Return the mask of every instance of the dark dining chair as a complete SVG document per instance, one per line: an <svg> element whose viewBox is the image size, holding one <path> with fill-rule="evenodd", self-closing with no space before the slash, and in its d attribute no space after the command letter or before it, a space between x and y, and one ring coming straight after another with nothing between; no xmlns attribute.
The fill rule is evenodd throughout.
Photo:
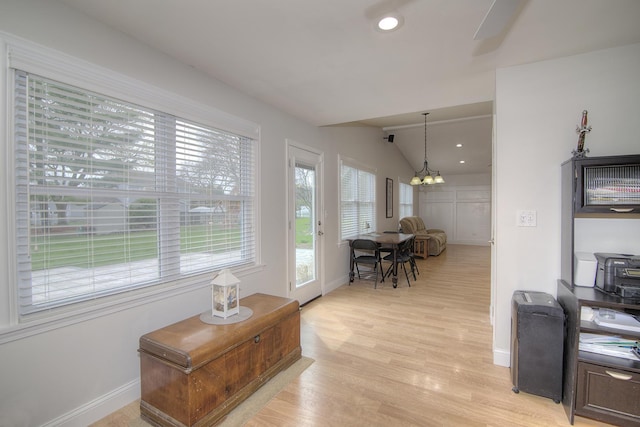
<svg viewBox="0 0 640 427"><path fill-rule="evenodd" d="M416 262L415 245L416 240L415 236L411 239L411 244L409 250L410 259L411 267L414 279L415 280L417 280L416 275L416 271L419 276L420 273Z"/></svg>
<svg viewBox="0 0 640 427"><path fill-rule="evenodd" d="M393 248L392 247L383 245L383 246L380 247L381 256L384 260L384 257L385 255L393 252ZM384 234L399 234L399 232L397 231L383 231Z"/></svg>
<svg viewBox="0 0 640 427"><path fill-rule="evenodd" d="M400 244L397 251L396 260L398 265L402 265L409 287L411 287L410 281L407 269L405 264L409 263L415 281L416 279L415 271L413 264L415 261L413 253L413 244L416 236L414 236ZM382 259L391 263L384 276L389 276L392 272L393 268L394 254L390 253Z"/></svg>
<svg viewBox="0 0 640 427"><path fill-rule="evenodd" d="M360 280L360 274L359 265L362 264L367 265L374 270L375 278L375 284L374 288L377 288L378 276L378 270L382 278L381 282L384 282L384 276L381 261L380 248L378 244L372 240L364 239L356 239L351 242L351 256L359 278Z"/></svg>

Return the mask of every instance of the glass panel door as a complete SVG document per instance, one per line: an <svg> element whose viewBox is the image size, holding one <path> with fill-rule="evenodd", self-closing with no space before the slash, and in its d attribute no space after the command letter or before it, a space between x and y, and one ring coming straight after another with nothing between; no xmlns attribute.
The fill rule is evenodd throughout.
<svg viewBox="0 0 640 427"><path fill-rule="evenodd" d="M317 268L315 259L316 237L316 226L315 209L316 203L315 190L316 174L315 167L297 162L295 166L295 220L293 224L295 236L296 260L296 287L301 286L310 281L315 280L317 276L316 271Z"/></svg>
<svg viewBox="0 0 640 427"><path fill-rule="evenodd" d="M288 147L288 155L289 177L288 181L289 209L289 274L289 297L297 299L302 304L322 294L322 278L321 263L323 227L322 212L322 154L309 148L290 143Z"/></svg>

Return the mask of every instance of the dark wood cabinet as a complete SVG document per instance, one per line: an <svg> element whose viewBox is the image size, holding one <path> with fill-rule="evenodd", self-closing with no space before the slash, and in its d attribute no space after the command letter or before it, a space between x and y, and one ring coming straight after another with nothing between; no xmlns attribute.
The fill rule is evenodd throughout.
<svg viewBox="0 0 640 427"><path fill-rule="evenodd" d="M583 307L638 312L640 307L636 302L603 292L594 287L580 287L574 285L575 218L602 218L614 221L619 218L640 220L640 155L573 158L562 164L561 237L561 274L557 288L557 299L565 311L566 321L563 368L563 405L572 425L576 414L621 426L640 426L640 361L579 350L580 333L588 333L621 336L638 340L640 333L604 328L580 318Z"/></svg>
<svg viewBox="0 0 640 427"><path fill-rule="evenodd" d="M621 425L637 425L640 420L640 373L579 361L578 366L578 382L579 388L576 394L576 413L606 422L614 422Z"/></svg>
<svg viewBox="0 0 640 427"><path fill-rule="evenodd" d="M563 404L572 425L575 414L622 426L640 426L640 361L587 352L579 350L580 334L584 332L615 335L640 340L640 332L624 332L619 329L603 328L592 322L581 320L580 315L583 307L606 308L622 311L640 309L639 305L626 303L624 299L603 293L597 289L572 286L562 280L558 280L557 299L565 311L567 323L563 369Z"/></svg>

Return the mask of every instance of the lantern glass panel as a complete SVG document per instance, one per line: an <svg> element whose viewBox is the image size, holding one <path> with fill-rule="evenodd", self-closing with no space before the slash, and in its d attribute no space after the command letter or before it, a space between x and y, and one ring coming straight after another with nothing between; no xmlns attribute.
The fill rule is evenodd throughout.
<svg viewBox="0 0 640 427"><path fill-rule="evenodd" d="M215 285L214 283L212 291L212 315L224 318L240 313L239 312L238 294L239 295L238 289L239 285L235 284L229 286Z"/></svg>

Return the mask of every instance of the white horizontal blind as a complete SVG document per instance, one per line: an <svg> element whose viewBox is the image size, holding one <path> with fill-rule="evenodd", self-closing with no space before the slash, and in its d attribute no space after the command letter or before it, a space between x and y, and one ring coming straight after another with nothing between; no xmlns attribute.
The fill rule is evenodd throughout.
<svg viewBox="0 0 640 427"><path fill-rule="evenodd" d="M344 161L341 165L340 186L341 184L340 211L341 239L346 240L358 234L368 232L375 231L376 227L375 218L375 174L344 163Z"/></svg>
<svg viewBox="0 0 640 427"><path fill-rule="evenodd" d="M413 216L413 188L411 185L400 182L399 187L399 219L409 216Z"/></svg>
<svg viewBox="0 0 640 427"><path fill-rule="evenodd" d="M254 192L255 140L187 121L173 116L21 71L15 71L16 209L19 315L26 314L142 287L164 283L191 274L255 262Z"/></svg>

